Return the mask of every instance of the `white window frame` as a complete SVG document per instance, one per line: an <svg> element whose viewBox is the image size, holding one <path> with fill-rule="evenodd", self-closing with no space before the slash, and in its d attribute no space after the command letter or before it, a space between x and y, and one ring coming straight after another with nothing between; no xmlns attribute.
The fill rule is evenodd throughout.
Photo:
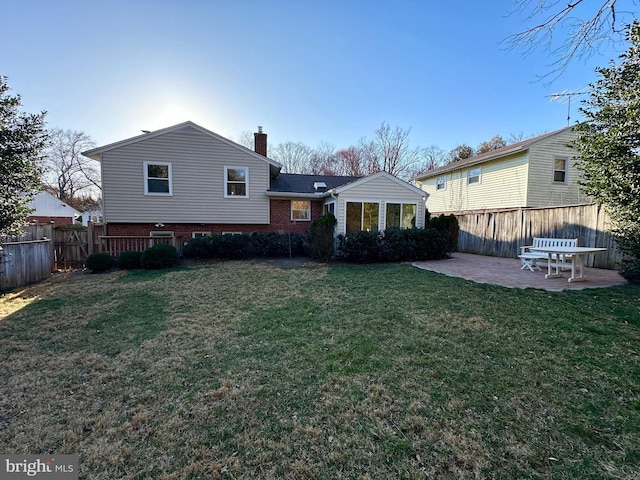
<svg viewBox="0 0 640 480"><path fill-rule="evenodd" d="M467 185L476 184L480 184L481 182L481 167L476 167L468 170L467 175Z"/></svg>
<svg viewBox="0 0 640 480"><path fill-rule="evenodd" d="M209 231L193 231L191 235L192 238L207 237L211 237L212 235L213 234Z"/></svg>
<svg viewBox="0 0 640 480"><path fill-rule="evenodd" d="M332 202L328 202L323 205L323 214L332 213L335 217L336 207L336 201L330 201Z"/></svg>
<svg viewBox="0 0 640 480"><path fill-rule="evenodd" d="M243 166L224 166L224 198L249 198L249 167ZM228 184L239 184L243 182L228 182L228 171L231 170L245 170L245 195L236 195L228 194Z"/></svg>
<svg viewBox="0 0 640 480"><path fill-rule="evenodd" d="M387 223L388 223L387 216L388 212L387 209L388 205L400 205L400 224L397 228L404 229L415 228L415 224L411 227L402 227L403 211L403 207L406 205L411 205L415 207L415 221L417 224L418 208L418 204L413 202L386 202L385 207L385 229L388 228ZM395 228L397 227L390 227Z"/></svg>
<svg viewBox="0 0 640 480"><path fill-rule="evenodd" d="M442 190L446 190L446 176L441 176L436 178L436 191Z"/></svg>
<svg viewBox="0 0 640 480"><path fill-rule="evenodd" d="M567 184L569 158L565 157L554 157L553 168L553 183L558 184ZM559 171L556 167L556 161L564 161L564 169ZM556 180L556 172L564 172L564 180Z"/></svg>
<svg viewBox="0 0 640 480"><path fill-rule="evenodd" d="M383 206L380 201L364 200L357 200L354 199L350 200L346 200L344 207L345 211L344 216L345 221L344 228L345 234L347 229L347 219L348 203L361 203L360 216L360 231L367 231L363 230L364 224L365 204L378 204L378 216L376 228L375 232L381 232L381 227L380 223Z"/></svg>
<svg viewBox="0 0 640 480"><path fill-rule="evenodd" d="M172 183L173 185L172 176L172 162L150 161L144 161L143 164L144 186L144 194L151 196L172 196L173 194ZM156 179L156 177L148 177L148 166L153 165L168 166L168 182L169 192L149 192L149 186L148 180Z"/></svg>
<svg viewBox="0 0 640 480"><path fill-rule="evenodd" d="M311 221L311 200L290 200L290 215L291 221ZM294 202L306 202L308 208L304 209L294 209ZM294 218L294 211L301 212L306 212L306 218Z"/></svg>

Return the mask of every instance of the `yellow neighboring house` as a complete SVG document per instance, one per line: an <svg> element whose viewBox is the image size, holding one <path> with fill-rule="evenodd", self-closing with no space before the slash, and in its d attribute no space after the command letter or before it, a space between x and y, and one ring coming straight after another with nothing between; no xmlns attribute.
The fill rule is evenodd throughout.
<svg viewBox="0 0 640 480"><path fill-rule="evenodd" d="M571 126L558 130L460 161L454 162L440 168L415 176L415 185L428 193L427 208L431 214L438 213L524 207L542 207L568 205L590 202L588 198L580 192L578 182L579 172L575 165L575 151L567 145L578 136Z"/></svg>

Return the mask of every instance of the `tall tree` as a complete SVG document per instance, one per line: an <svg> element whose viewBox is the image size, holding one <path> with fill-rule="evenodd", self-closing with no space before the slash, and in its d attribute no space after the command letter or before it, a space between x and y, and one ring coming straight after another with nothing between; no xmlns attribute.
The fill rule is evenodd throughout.
<svg viewBox="0 0 640 480"><path fill-rule="evenodd" d="M367 166L365 165L361 149L355 146L351 146L345 149L338 150L335 155L332 167L333 174L337 175L352 176L363 176L369 173Z"/></svg>
<svg viewBox="0 0 640 480"><path fill-rule="evenodd" d="M283 173L309 173L309 160L313 150L308 146L300 142L293 142L289 141L287 142L278 144L272 151L272 158L283 165L282 169Z"/></svg>
<svg viewBox="0 0 640 480"><path fill-rule="evenodd" d="M628 29L627 39L630 43L628 50L622 55L618 65L611 63L609 67L595 69L600 78L590 86L590 97L584 101L581 110L587 120L575 127L580 134L574 144L580 160L577 164L582 174L581 186L585 193L606 207L613 220L613 233L622 252L625 256L622 273L626 278L640 283L640 23L637 19Z"/></svg>
<svg viewBox="0 0 640 480"><path fill-rule="evenodd" d="M505 140L499 135L495 135L491 140L483 142L479 145L475 151L475 154L478 155L492 151L506 146L507 144Z"/></svg>
<svg viewBox="0 0 640 480"><path fill-rule="evenodd" d="M514 0L516 14L523 15L530 26L524 30L510 36L505 41L510 47L523 50L526 55L540 48L548 49L552 54L554 59L551 65L551 71L541 76L560 75L572 60L588 57L605 43L617 43L624 39L624 25L635 16L636 0L609 0L593 1L577 0L566 2L555 0ZM568 36L563 37L562 29L568 30Z"/></svg>
<svg viewBox="0 0 640 480"><path fill-rule="evenodd" d="M464 143L459 145L453 149L449 153L449 158L450 162L454 162L459 161L463 159L469 158L475 155L475 151L472 147Z"/></svg>
<svg viewBox="0 0 640 480"><path fill-rule="evenodd" d="M19 95L8 95L9 87L7 83L7 77L0 76L0 235L18 234L26 222L26 217L30 213L29 204L40 185L41 172L38 165L47 139L44 123L45 112L38 114L28 114L20 111L21 99Z"/></svg>
<svg viewBox="0 0 640 480"><path fill-rule="evenodd" d="M83 156L80 152L93 148L95 145L90 136L84 132L54 128L49 133L50 143L46 150L46 156L43 161L43 168L44 172L43 181L46 187L57 194L58 198L64 200L92 190L100 190L100 177L98 162Z"/></svg>
<svg viewBox="0 0 640 480"><path fill-rule="evenodd" d="M375 136L373 140L362 139L360 146L365 163L369 165L369 173L373 173L377 171L384 171L401 178L410 176L410 168L420 160L420 148L411 148L409 142L410 129L405 130L399 127L392 128L384 121L379 128L375 131Z"/></svg>

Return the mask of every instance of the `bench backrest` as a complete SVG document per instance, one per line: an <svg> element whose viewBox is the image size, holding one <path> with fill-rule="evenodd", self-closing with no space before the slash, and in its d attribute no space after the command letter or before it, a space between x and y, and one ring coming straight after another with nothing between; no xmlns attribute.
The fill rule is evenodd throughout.
<svg viewBox="0 0 640 480"><path fill-rule="evenodd" d="M532 244L534 248L559 247L577 247L578 239L568 239L550 238L546 238L534 237L533 240L533 244Z"/></svg>

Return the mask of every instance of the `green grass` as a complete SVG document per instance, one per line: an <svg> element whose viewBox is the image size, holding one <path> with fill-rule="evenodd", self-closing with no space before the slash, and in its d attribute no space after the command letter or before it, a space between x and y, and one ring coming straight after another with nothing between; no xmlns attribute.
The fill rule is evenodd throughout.
<svg viewBox="0 0 640 480"><path fill-rule="evenodd" d="M191 265L163 272L115 272L104 275L68 274L0 298L0 367L3 389L0 399L0 450L9 453L80 453L80 478L97 479L318 478L416 478L529 478L634 479L640 470L640 288L632 286L555 293L481 285L397 264L366 266L306 264L292 269L246 261Z"/></svg>

